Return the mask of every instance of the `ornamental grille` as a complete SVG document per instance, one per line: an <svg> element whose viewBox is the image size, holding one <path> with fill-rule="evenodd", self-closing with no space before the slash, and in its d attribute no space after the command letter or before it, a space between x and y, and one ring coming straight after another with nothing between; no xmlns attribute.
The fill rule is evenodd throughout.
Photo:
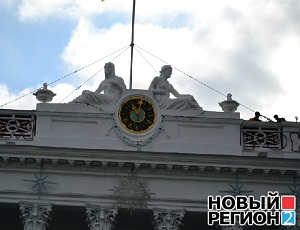
<svg viewBox="0 0 300 230"><path fill-rule="evenodd" d="M0 114L0 139L10 139L33 140L33 139L35 135L35 121L36 119L34 115L14 115L16 114L6 115Z"/></svg>
<svg viewBox="0 0 300 230"><path fill-rule="evenodd" d="M248 150L252 150L256 148L267 148L274 149L278 150L283 148L282 139L282 132L281 128L271 127L273 128L267 127L243 127L241 130L241 140L243 148L243 149Z"/></svg>

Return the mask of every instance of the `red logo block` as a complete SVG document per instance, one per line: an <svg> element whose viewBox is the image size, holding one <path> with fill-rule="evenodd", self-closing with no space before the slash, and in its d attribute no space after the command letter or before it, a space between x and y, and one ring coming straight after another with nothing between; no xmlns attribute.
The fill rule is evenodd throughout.
<svg viewBox="0 0 300 230"><path fill-rule="evenodd" d="M295 196L293 196L285 195L281 197L281 209L284 210L295 210L296 203L296 199Z"/></svg>

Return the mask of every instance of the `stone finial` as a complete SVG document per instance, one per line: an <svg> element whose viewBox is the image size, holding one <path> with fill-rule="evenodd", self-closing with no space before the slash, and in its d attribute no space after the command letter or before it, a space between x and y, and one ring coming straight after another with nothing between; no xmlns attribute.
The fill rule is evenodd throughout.
<svg viewBox="0 0 300 230"><path fill-rule="evenodd" d="M183 224L181 222L184 216L185 212L185 210L169 210L157 209L153 209L154 220L155 230L180 230L180 226Z"/></svg>
<svg viewBox="0 0 300 230"><path fill-rule="evenodd" d="M227 99L228 101L232 101L232 94L228 93L227 95Z"/></svg>
<svg viewBox="0 0 300 230"><path fill-rule="evenodd" d="M220 106L224 112L234 112L236 111L238 106L239 106L239 103L236 101L232 100L232 94L228 93L227 98L228 99L224 101L219 103Z"/></svg>
<svg viewBox="0 0 300 230"><path fill-rule="evenodd" d="M46 103L52 101L53 97L57 95L52 92L52 91L47 88L47 83L43 83L43 88L36 91L38 92L32 94L35 95L38 101L43 102L41 103Z"/></svg>
<svg viewBox="0 0 300 230"><path fill-rule="evenodd" d="M109 230L113 229L116 215L118 214L118 210L114 208L107 207L103 207L96 205L86 204L86 207L87 221L89 225L90 230Z"/></svg>
<svg viewBox="0 0 300 230"><path fill-rule="evenodd" d="M19 203L22 216L21 214L22 221L24 225L24 230L45 230L47 226L50 219L50 215L52 208L52 204L33 203L31 202L21 202Z"/></svg>

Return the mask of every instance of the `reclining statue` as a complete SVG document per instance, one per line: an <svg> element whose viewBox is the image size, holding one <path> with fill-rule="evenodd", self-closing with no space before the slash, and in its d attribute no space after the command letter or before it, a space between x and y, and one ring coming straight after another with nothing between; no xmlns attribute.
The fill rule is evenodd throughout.
<svg viewBox="0 0 300 230"><path fill-rule="evenodd" d="M169 83L168 78L170 78L172 73L172 67L169 65L165 65L161 68L160 75L161 76L156 76L152 81L148 89L153 91L154 98L158 103L160 107L160 108L164 109L183 110L195 109L203 111L202 107L199 106L197 102L192 95L186 94L179 94L177 90L175 90L173 86ZM170 97L170 93L174 95L177 98L171 99Z"/></svg>
<svg viewBox="0 0 300 230"><path fill-rule="evenodd" d="M122 78L115 75L115 67L113 63L109 62L107 63L106 63L104 67L105 73L105 80L102 81L96 91L94 92L88 90L84 90L81 95L74 99L71 103L78 103L89 104L100 105L98 104L105 105L112 105L116 104L121 97L124 89L126 89L126 86L123 79ZM102 95L101 92L105 92Z"/></svg>

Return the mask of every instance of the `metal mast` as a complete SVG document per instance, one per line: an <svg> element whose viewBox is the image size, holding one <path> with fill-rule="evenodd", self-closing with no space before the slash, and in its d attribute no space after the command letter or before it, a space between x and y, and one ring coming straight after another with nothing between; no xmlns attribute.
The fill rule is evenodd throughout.
<svg viewBox="0 0 300 230"><path fill-rule="evenodd" d="M135 15L135 2L137 1L133 0L133 4L132 17L132 27L131 42L130 47L131 45L131 55L130 72L130 76L129 89L132 89L132 72L133 60L133 56L134 40L134 31Z"/></svg>

